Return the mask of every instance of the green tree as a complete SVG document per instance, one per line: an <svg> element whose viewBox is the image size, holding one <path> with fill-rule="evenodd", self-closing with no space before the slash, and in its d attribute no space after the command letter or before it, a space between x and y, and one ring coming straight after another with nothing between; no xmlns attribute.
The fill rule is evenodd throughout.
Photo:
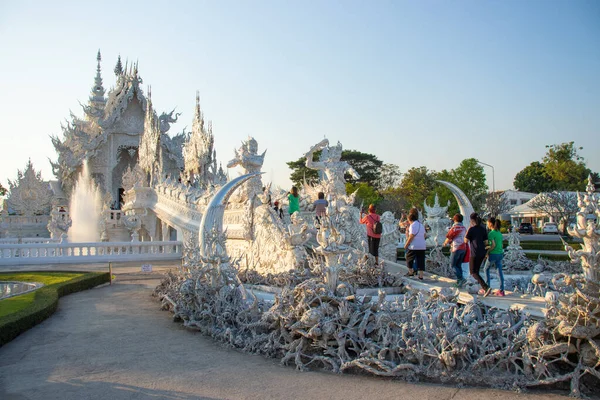
<svg viewBox="0 0 600 400"><path fill-rule="evenodd" d="M450 190L441 184L437 184L434 191L429 196L427 200L430 205L433 204L436 193L439 198L440 205L445 206L450 200L450 205L448 209L448 215L452 216L459 212L458 204L454 196ZM452 183L457 184L452 172L445 169L435 174L435 179L445 181Z"/></svg>
<svg viewBox="0 0 600 400"><path fill-rule="evenodd" d="M379 192L382 198L378 205L378 209L381 213L386 211L390 211L395 214L396 218L400 218L403 211L405 211L410 207L400 187L393 187L395 188L384 189Z"/></svg>
<svg viewBox="0 0 600 400"><path fill-rule="evenodd" d="M378 180L375 186L380 190L388 190L393 188L397 188L401 182L401 175L400 169L397 165L388 163L384 163L380 169L380 175Z"/></svg>
<svg viewBox="0 0 600 400"><path fill-rule="evenodd" d="M458 167L449 171L443 170L435 175L435 179L449 182L454 184L462 190L471 202L475 210L480 211L484 207L487 191L487 187L485 174L482 166L473 157L462 161ZM453 194L445 187L438 185L428 198L429 203L433 203L435 193L439 195L440 205L446 205L449 200L450 204L447 214L452 215L459 212L458 204Z"/></svg>
<svg viewBox="0 0 600 400"><path fill-rule="evenodd" d="M402 197L403 195L409 207L415 206L422 210L424 200L427 199L430 194L433 190L435 185L435 177L436 175L434 171L430 171L424 166L419 167L414 167L410 169L403 175L400 186Z"/></svg>
<svg viewBox="0 0 600 400"><path fill-rule="evenodd" d="M516 174L513 183L514 186L517 190L534 193L539 193L553 190L554 186L550 177L547 173L544 165L537 161L535 161Z"/></svg>
<svg viewBox="0 0 600 400"><path fill-rule="evenodd" d="M535 161L515 175L514 184L515 189L536 193L556 191L584 191L587 184L587 178L590 174L595 175L586 166L584 158L577 153L583 147L575 147L574 141L558 144L546 145L547 151L541 162Z"/></svg>
<svg viewBox="0 0 600 400"><path fill-rule="evenodd" d="M587 183L587 178L591 171L586 166L584 159L577 152L577 150L582 150L582 147L576 148L573 141L559 144L547 145L547 152L543 159L544 165L546 172L552 181L556 186L555 190L572 191L584 191Z"/></svg>
<svg viewBox="0 0 600 400"><path fill-rule="evenodd" d="M1 183L0 184L0 196L4 196L7 192L7 189L3 187Z"/></svg>
<svg viewBox="0 0 600 400"><path fill-rule="evenodd" d="M346 193L356 193L354 204L357 206L363 205L364 208L366 208L371 204L377 205L382 199L378 192L371 186L366 183L362 182L356 183L351 183L347 182L346 185Z"/></svg>
<svg viewBox="0 0 600 400"><path fill-rule="evenodd" d="M302 157L295 161L291 161L286 163L292 171L290 175L290 179L296 187L301 187L306 178L307 183L312 185L318 183L319 179L319 175L317 170L307 168L305 164L306 162L306 157ZM320 151L314 153L313 159L318 160L321 153Z"/></svg>
<svg viewBox="0 0 600 400"><path fill-rule="evenodd" d="M486 182L486 178L483 167L479 164L475 158L470 158L462 161L456 169L452 170L452 175L454 179L454 183L461 189L470 200L475 210L481 210L485 201L485 197L488 190Z"/></svg>
<svg viewBox="0 0 600 400"><path fill-rule="evenodd" d="M380 177L380 172L383 162L374 155L353 150L343 150L341 157L341 161L347 161L361 177L358 179L354 179L348 174L345 175L346 181L353 184L360 183L365 183L376 188ZM286 163L291 170L290 179L296 186L301 186L304 179L310 184L314 184L318 182L319 178L318 171L307 168L305 164L306 160L304 156L297 160ZM317 161L322 152L315 152L313 159Z"/></svg>

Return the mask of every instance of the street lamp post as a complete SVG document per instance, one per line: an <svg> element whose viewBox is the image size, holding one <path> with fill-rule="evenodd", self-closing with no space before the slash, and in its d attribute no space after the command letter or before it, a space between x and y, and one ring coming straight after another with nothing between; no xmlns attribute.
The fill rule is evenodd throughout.
<svg viewBox="0 0 600 400"><path fill-rule="evenodd" d="M478 160L476 160L476 162L482 165L484 165L489 167L492 169L493 187L492 193L495 193L495 173L494 168L492 165L482 162Z"/></svg>

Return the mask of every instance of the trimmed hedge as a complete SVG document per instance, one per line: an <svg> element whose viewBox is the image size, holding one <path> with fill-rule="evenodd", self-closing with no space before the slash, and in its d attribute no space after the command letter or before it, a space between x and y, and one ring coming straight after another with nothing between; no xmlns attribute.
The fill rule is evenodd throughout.
<svg viewBox="0 0 600 400"><path fill-rule="evenodd" d="M544 259L552 261L569 261L570 259L568 255L566 254L551 254L529 253L525 253L526 257L531 260L536 261L537 261L539 256L543 259Z"/></svg>
<svg viewBox="0 0 600 400"><path fill-rule="evenodd" d="M565 253L566 254L557 254L535 253L527 253L525 254L528 259L536 261L540 255L545 259L555 261L566 261L570 260L569 256ZM397 249L397 260L401 260L405 261L405 249ZM442 251L444 255L449 256L450 252L446 246ZM540 250L538 247L534 249Z"/></svg>
<svg viewBox="0 0 600 400"><path fill-rule="evenodd" d="M552 242L548 241L521 241L520 246L525 250L547 250L564 251L564 247L561 241L556 241ZM576 250L581 248L581 243L573 242L566 242L570 245ZM504 242L504 249L508 245L506 240Z"/></svg>
<svg viewBox="0 0 600 400"><path fill-rule="evenodd" d="M43 286L35 291L35 299L32 305L7 316L0 318L0 346L9 342L22 333L40 323L49 317L56 311L58 304L58 299L63 296L73 293L89 289L104 283L108 283L110 279L109 273L92 272L72 279L68 281L47 286Z"/></svg>

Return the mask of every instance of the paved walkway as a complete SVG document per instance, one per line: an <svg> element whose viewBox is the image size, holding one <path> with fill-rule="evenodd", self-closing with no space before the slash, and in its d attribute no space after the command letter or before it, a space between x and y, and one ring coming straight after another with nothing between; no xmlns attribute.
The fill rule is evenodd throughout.
<svg viewBox="0 0 600 400"><path fill-rule="evenodd" d="M431 384L411 384L396 380L354 375L338 375L321 372L300 373L292 367L280 366L277 361L225 348L212 340L173 322L169 313L159 310L159 304L149 296L158 282L156 274L141 274L136 266L115 267L117 279L112 286L107 285L61 298L58 310L52 317L0 348L0 400L45 399L273 399L433 399L437 400L454 399L563 399L562 395L540 392L525 394L487 389L461 388Z"/></svg>
<svg viewBox="0 0 600 400"><path fill-rule="evenodd" d="M546 311L546 304L544 298L517 294L506 290L506 297L499 297L492 295L485 297L470 294L464 289L460 291L459 300L465 303L473 301L476 299L486 305L504 309L518 309L528 313L532 316L538 318L544 318ZM405 264L385 261L385 268L389 273L402 276L409 287L420 290L428 290L435 289L439 290L445 287L454 288L456 280L424 272L424 281L419 280L415 277L405 277L408 270Z"/></svg>

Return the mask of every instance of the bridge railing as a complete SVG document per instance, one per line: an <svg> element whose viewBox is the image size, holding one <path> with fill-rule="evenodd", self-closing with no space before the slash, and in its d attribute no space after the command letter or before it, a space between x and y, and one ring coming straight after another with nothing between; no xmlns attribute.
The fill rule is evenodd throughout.
<svg viewBox="0 0 600 400"><path fill-rule="evenodd" d="M44 238L40 237L37 237L33 238L4 238L0 239L0 244L21 244L42 243L59 243L61 239Z"/></svg>
<svg viewBox="0 0 600 400"><path fill-rule="evenodd" d="M183 242L173 241L162 241L160 242L101 242L79 243L37 243L15 244L0 244L0 265L62 264L129 261L177 260L182 258Z"/></svg>

